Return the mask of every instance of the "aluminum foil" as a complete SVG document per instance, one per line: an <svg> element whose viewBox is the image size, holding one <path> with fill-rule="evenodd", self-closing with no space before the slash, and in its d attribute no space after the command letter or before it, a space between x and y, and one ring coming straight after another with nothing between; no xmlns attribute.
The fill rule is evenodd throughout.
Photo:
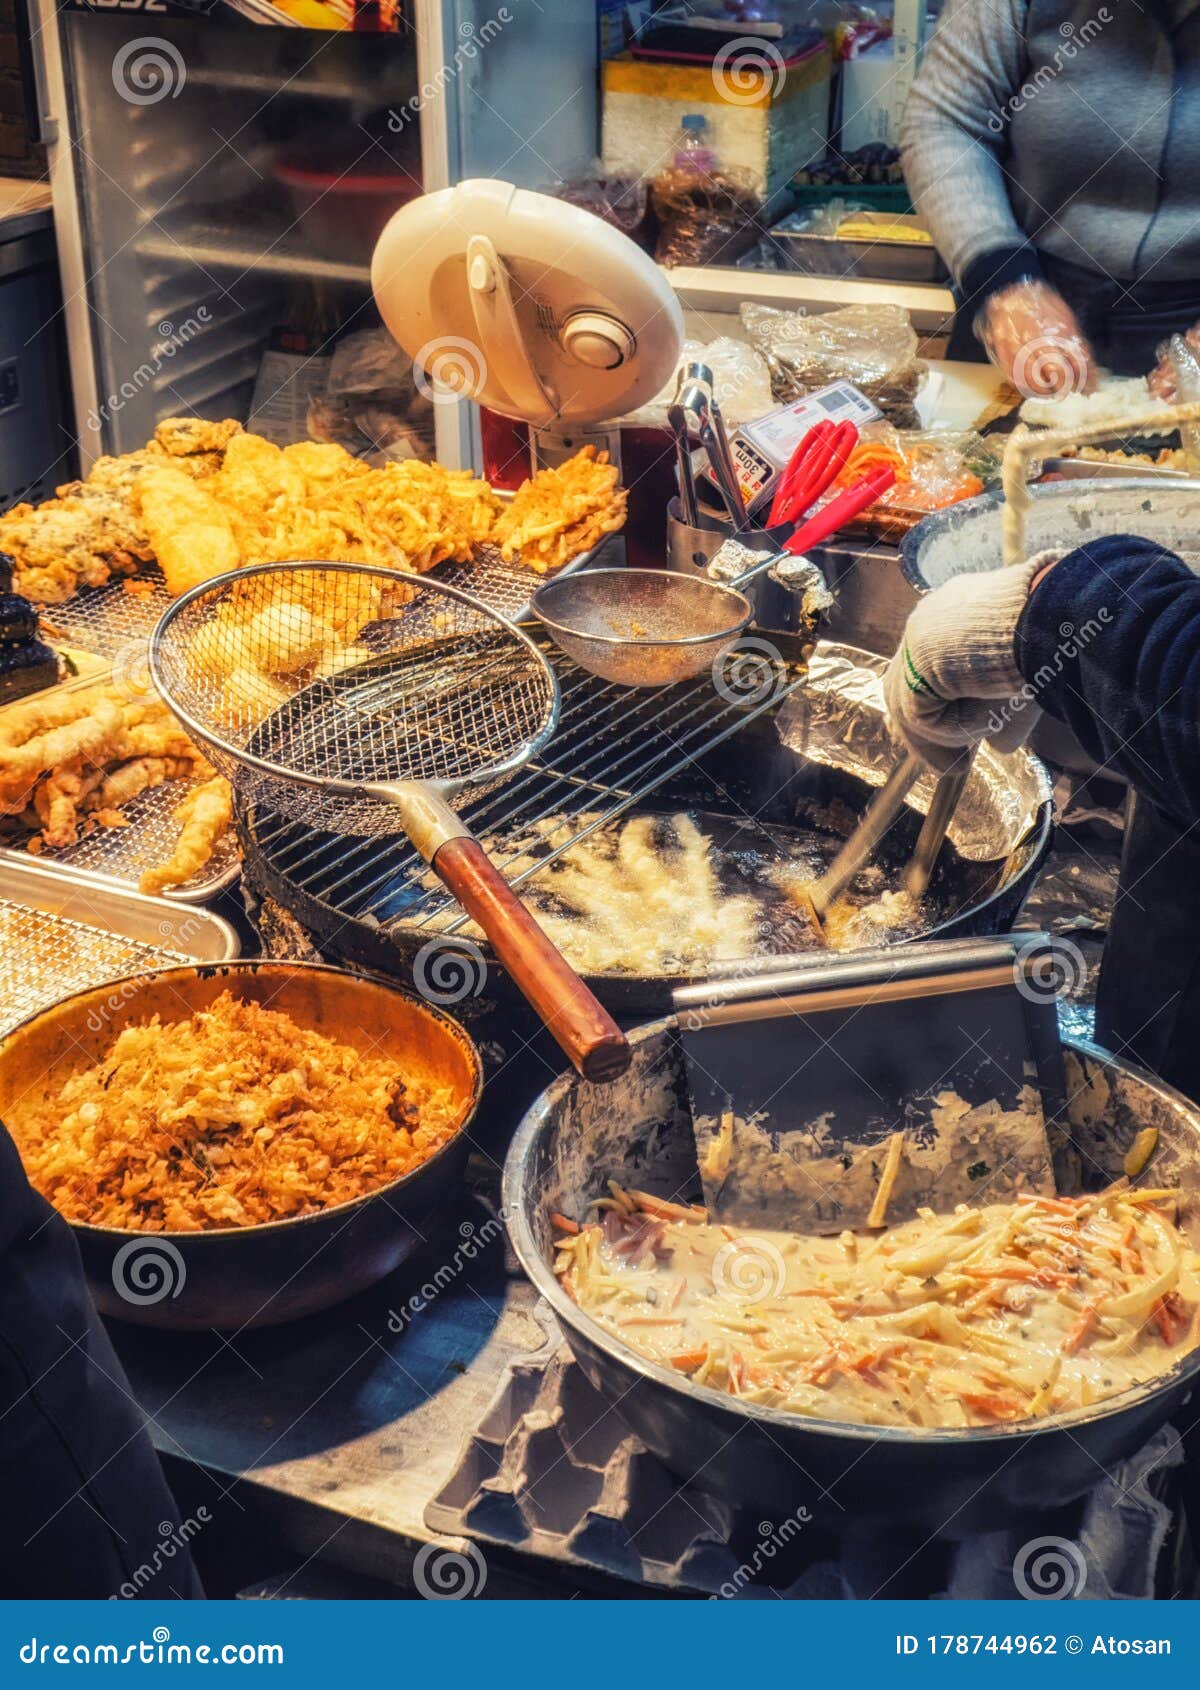
<svg viewBox="0 0 1200 1690"><path fill-rule="evenodd" d="M846 773L879 788L902 753L888 731L881 688L888 660L855 648L822 641L809 662L807 685L783 703L775 721L782 744L810 761ZM986 745L981 748L948 836L963 858L975 861L1002 861L1010 856L1034 826L1040 807L1051 798L1050 778L1041 762L1025 749L1002 755ZM923 814L934 791L935 777L931 773L920 778L907 803Z"/></svg>

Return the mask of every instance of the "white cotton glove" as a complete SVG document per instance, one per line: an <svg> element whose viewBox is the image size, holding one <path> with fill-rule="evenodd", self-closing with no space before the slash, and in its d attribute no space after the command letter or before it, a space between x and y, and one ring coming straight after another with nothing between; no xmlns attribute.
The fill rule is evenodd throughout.
<svg viewBox="0 0 1200 1690"><path fill-rule="evenodd" d="M1033 580L1057 555L1049 552L1018 566L958 576L923 598L908 620L901 645L884 679L884 694L890 725L901 741L940 774L951 768L963 752L987 739L1000 750L1015 750L1032 730L1040 713L1016 664L1014 652L1015 631Z"/></svg>

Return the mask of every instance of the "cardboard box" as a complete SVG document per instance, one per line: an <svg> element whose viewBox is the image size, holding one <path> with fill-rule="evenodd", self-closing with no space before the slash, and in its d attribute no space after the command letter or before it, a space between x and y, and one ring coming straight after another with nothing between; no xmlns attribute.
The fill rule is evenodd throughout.
<svg viewBox="0 0 1200 1690"><path fill-rule="evenodd" d="M747 56L721 70L713 66L635 60L627 51L603 64L602 154L606 168L614 172L630 167L642 174L653 175L670 163L683 117L696 112L708 119L708 138L722 166L744 170L759 194L768 202L787 185L795 171L824 155L827 147L831 55L823 44L789 65L774 61L768 53Z"/></svg>

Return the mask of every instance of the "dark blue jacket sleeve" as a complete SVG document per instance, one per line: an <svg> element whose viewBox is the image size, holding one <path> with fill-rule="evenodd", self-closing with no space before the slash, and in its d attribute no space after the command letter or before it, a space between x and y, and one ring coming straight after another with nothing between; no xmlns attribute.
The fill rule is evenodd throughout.
<svg viewBox="0 0 1200 1690"><path fill-rule="evenodd" d="M1200 823L1200 579L1174 554L1143 538L1106 535L1066 555L1035 588L1018 624L1015 642L1016 663L1044 709L1071 727L1089 754L1184 828Z"/></svg>

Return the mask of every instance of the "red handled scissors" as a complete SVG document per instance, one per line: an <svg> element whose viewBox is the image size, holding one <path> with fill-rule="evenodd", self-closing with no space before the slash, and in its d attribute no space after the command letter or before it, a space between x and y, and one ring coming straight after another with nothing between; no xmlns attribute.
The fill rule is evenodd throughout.
<svg viewBox="0 0 1200 1690"><path fill-rule="evenodd" d="M858 440L858 430L852 422L846 421L836 425L825 420L811 428L795 449L781 475L774 494L767 519L767 527L797 523L830 486L843 469Z"/></svg>

